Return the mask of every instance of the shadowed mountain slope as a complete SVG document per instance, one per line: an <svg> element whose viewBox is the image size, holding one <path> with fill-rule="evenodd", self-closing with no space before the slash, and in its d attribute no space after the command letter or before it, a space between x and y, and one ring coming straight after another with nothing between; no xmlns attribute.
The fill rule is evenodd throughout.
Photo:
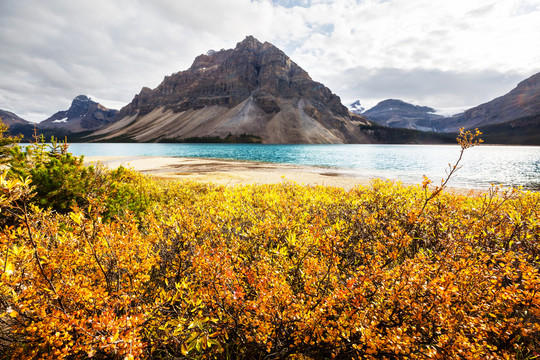
<svg viewBox="0 0 540 360"><path fill-rule="evenodd" d="M439 122L438 130L447 132L456 131L462 127L468 129L481 128L513 121L524 118L538 117L540 114L540 73L538 73L519 83L513 90L506 94L493 100L470 109L461 114L452 117L444 119Z"/></svg>
<svg viewBox="0 0 540 360"><path fill-rule="evenodd" d="M23 119L17 115L9 111L4 110L0 109L0 118L4 124L5 124L11 127L15 125L23 125L30 124L30 122L26 120Z"/></svg>

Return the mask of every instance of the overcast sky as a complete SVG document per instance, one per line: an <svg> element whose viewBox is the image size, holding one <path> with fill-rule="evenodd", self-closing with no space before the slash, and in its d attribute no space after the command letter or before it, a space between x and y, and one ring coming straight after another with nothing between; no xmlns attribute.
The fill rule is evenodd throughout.
<svg viewBox="0 0 540 360"><path fill-rule="evenodd" d="M325 84L347 104L357 99L367 108L386 98L397 98L416 104L441 108L474 106L504 94L516 86L518 82L540 71L540 0L231 0L0 0L0 109L11 111L28 120L35 121L43 120L57 111L67 109L75 96L85 94L116 108L128 103L143 86L155 88L166 75L189 68L195 57L212 49L232 48L248 34L272 43L284 51L316 80Z"/></svg>

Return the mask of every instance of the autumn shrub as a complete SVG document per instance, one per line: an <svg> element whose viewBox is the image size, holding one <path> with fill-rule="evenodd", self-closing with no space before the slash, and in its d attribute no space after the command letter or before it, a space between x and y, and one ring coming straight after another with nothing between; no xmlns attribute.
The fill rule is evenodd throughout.
<svg viewBox="0 0 540 360"><path fill-rule="evenodd" d="M99 186L86 193L86 202L64 214L30 204L21 208L18 202L29 189L30 183L0 181L4 197L0 197L1 209L16 208L20 222L0 230L0 358L42 359L83 358L106 359L150 358L155 359L325 359L329 358L362 359L536 359L540 351L540 252L540 194L494 187L487 193L466 196L444 192L445 182L433 188L427 180L415 187L381 180L347 191L341 188L301 186L291 183L229 187L155 180L122 168L112 173L97 169Z"/></svg>
<svg viewBox="0 0 540 360"><path fill-rule="evenodd" d="M423 205L422 187L405 187L397 183L379 181L347 192L336 188L299 186L292 184L227 188L192 184L171 184L165 201L149 209L146 217L137 221L128 214L105 221L99 213L76 211L63 216L34 208L24 221L24 226L3 230L1 240L2 338L11 340L5 343L4 353L24 358L60 358L66 356L105 358L133 356L147 358L285 358L290 356L356 358L455 358L532 358L538 347L540 306L538 296L539 194L501 190L475 197L442 193L425 207L420 220L409 230L409 223ZM412 234L423 241L417 251L411 252Z"/></svg>
<svg viewBox="0 0 540 360"><path fill-rule="evenodd" d="M0 174L0 228L4 228L6 226L15 223L19 217L23 214L23 210L21 208L21 204L25 203L30 197L30 191L29 180L13 179L8 176L7 170Z"/></svg>
<svg viewBox="0 0 540 360"><path fill-rule="evenodd" d="M47 358L56 359L70 357L123 358L129 354L136 357L142 354L144 349L140 333L149 305L143 301L144 288L155 260L150 238L146 237L143 242L133 222L125 221L103 225L99 217L86 217L80 212L73 212L68 215L53 214L34 207L34 212L26 217L24 228L2 233L3 272L1 286L2 312L2 339L10 338L4 353L10 358Z"/></svg>
<svg viewBox="0 0 540 360"><path fill-rule="evenodd" d="M414 253L410 253L411 235L405 231L411 209L421 196L423 189L376 181L371 187L359 188L349 193L335 189L309 189L293 185L274 187L249 187L216 191L210 198L180 212L175 208L159 216L169 220L155 229L165 232L171 244L182 244L162 256L161 278L166 278L173 293L176 280L190 278L192 289L204 303L205 331L227 351L243 358L282 358L300 354L309 358L348 357L353 358L428 357L505 358L538 351L539 279L537 261L538 229L536 224L518 238L517 231L499 233L498 242L486 246L485 235L510 217L526 216L529 220L538 219L538 194L525 194L489 206L490 219L475 211L491 202L488 195L477 198L444 194L426 208L423 223L414 233L426 240L423 247ZM469 225L477 220L487 226L472 232ZM178 337L170 340L177 342L179 352L189 339ZM220 346L207 349L202 354L221 351ZM370 200L377 199L383 206L374 208ZM505 248L511 241L514 249Z"/></svg>

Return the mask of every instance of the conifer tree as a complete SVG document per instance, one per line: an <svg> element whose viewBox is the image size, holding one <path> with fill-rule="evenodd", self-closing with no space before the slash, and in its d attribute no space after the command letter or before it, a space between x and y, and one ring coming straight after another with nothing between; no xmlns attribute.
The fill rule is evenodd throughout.
<svg viewBox="0 0 540 360"><path fill-rule="evenodd" d="M9 128L0 117L0 165L5 164L8 160L10 156L10 148L21 140L21 136L5 136L4 134L8 132Z"/></svg>

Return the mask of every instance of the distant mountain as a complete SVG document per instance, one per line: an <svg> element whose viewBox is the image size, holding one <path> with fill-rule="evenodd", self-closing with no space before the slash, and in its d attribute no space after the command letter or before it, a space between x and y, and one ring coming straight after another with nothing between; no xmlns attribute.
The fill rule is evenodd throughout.
<svg viewBox="0 0 540 360"><path fill-rule="evenodd" d="M354 113L358 115L362 114L365 110L365 109L361 104L359 100L356 100L348 106L349 110Z"/></svg>
<svg viewBox="0 0 540 360"><path fill-rule="evenodd" d="M39 123L38 128L52 132L56 130L60 132L75 133L86 132L96 130L114 122L118 110L110 109L92 100L88 97L84 95L78 95L72 102L68 110L59 111L47 119Z"/></svg>
<svg viewBox="0 0 540 360"><path fill-rule="evenodd" d="M439 120L443 119L444 117L435 113L437 111L430 107L410 104L400 100L392 99L388 99L380 102L372 108L363 112L362 115L369 120L383 126L398 128L414 129L424 131L435 131Z"/></svg>
<svg viewBox="0 0 540 360"><path fill-rule="evenodd" d="M461 114L440 121L437 130L447 132L457 131L462 127L467 129L482 128L490 126L509 122L524 118L537 118L540 114L540 73L536 74L521 82L511 91L507 94L493 100L470 109Z"/></svg>
<svg viewBox="0 0 540 360"><path fill-rule="evenodd" d="M322 84L312 80L308 74L279 49L268 42L262 43L249 35L233 49L209 52L196 58L189 69L165 77L162 83L155 89L145 88L126 106L118 113L116 122L94 132L92 139L102 141L134 141L138 142L177 141L251 141L267 143L369 143L375 141L360 130L359 125L369 125L364 118L348 111L337 96Z"/></svg>
<svg viewBox="0 0 540 360"><path fill-rule="evenodd" d="M471 129L478 128L484 133L482 137L487 143L496 144L507 144L540 145L540 72L519 83L512 91L507 94L485 103L451 116L442 116L433 108L409 104L399 100L390 99L382 101L374 107L362 113L365 118L380 125L395 128L402 128L443 133L457 133L460 128Z"/></svg>
<svg viewBox="0 0 540 360"><path fill-rule="evenodd" d="M4 124L5 124L11 127L15 125L21 125L30 124L30 122L26 120L23 119L17 115L11 112L4 110L0 110L0 118Z"/></svg>
<svg viewBox="0 0 540 360"><path fill-rule="evenodd" d="M30 122L20 117L12 112L0 109L0 118L4 124L8 125L8 131L6 135L11 136L17 136L22 135L23 139L22 140L31 138L34 131L34 127L35 123Z"/></svg>

